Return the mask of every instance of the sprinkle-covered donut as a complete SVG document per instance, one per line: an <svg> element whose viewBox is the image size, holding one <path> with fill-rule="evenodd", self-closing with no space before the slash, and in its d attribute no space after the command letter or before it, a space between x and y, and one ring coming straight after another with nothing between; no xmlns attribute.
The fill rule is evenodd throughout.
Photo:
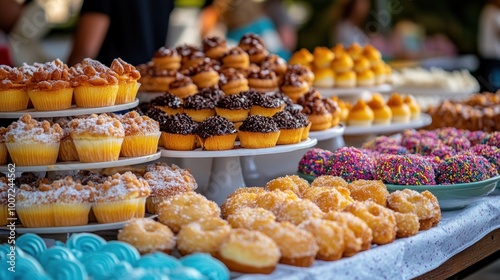
<svg viewBox="0 0 500 280"><path fill-rule="evenodd" d="M436 183L433 166L422 157L415 155L384 155L379 158L376 169L376 179L381 180L385 183L401 185L435 185Z"/></svg>
<svg viewBox="0 0 500 280"><path fill-rule="evenodd" d="M353 147L343 147L333 152L333 155L329 158L328 162L329 174L334 176L338 176L349 182L360 179L370 180L374 180L374 162L372 158L365 154L361 151Z"/></svg>

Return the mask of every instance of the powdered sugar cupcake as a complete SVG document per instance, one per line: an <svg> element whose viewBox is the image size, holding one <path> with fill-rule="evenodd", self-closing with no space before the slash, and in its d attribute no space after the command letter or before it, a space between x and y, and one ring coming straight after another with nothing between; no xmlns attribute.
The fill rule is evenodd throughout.
<svg viewBox="0 0 500 280"><path fill-rule="evenodd" d="M122 116L120 120L125 130L125 138L124 138L121 150L120 155L126 157L136 157L148 155L155 153L158 147L159 139L161 135L160 127L158 122L146 116L140 116L136 111L132 111Z"/></svg>

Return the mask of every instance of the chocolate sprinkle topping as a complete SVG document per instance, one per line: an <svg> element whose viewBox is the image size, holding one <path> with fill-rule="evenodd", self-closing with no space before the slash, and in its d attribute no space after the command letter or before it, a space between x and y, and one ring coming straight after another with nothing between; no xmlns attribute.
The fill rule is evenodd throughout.
<svg viewBox="0 0 500 280"><path fill-rule="evenodd" d="M258 79L272 80L276 80L277 78L275 72L267 69L253 69L248 72L247 78Z"/></svg>
<svg viewBox="0 0 500 280"><path fill-rule="evenodd" d="M238 80L242 80L246 79L244 75L240 72L232 68L227 68L229 69L225 69L220 73L219 80L219 85L222 86L226 84L231 81Z"/></svg>
<svg viewBox="0 0 500 280"><path fill-rule="evenodd" d="M274 121L272 117L267 117L259 115L252 115L247 118L242 124L239 128L239 130L243 131L254 132L261 132L266 133L275 132L279 131L278 124Z"/></svg>
<svg viewBox="0 0 500 280"><path fill-rule="evenodd" d="M274 120L278 125L280 129L295 129L303 127L301 123L288 111L283 111L276 113L273 117Z"/></svg>
<svg viewBox="0 0 500 280"><path fill-rule="evenodd" d="M186 109L193 109L197 110L206 109L214 109L215 107L215 102L211 99L204 96L200 94L196 94L187 97L183 99L183 107Z"/></svg>
<svg viewBox="0 0 500 280"><path fill-rule="evenodd" d="M261 107L270 108L278 108L282 106L284 102L281 100L268 95L260 94L260 96L254 96L254 98L252 100L252 105L261 106Z"/></svg>
<svg viewBox="0 0 500 280"><path fill-rule="evenodd" d="M236 133L236 130L234 124L223 117L219 116L211 116L204 121L199 125L197 130L197 134L200 138L204 139L208 138L212 136L217 136L231 134Z"/></svg>
<svg viewBox="0 0 500 280"><path fill-rule="evenodd" d="M265 94L253 89L249 89L249 90L241 92L240 94L245 95L252 104L253 104L253 100L260 97L260 96Z"/></svg>
<svg viewBox="0 0 500 280"><path fill-rule="evenodd" d="M296 118L299 123L304 127L308 125L310 121L306 114L302 113L300 110L296 109L293 109L288 111L294 118Z"/></svg>
<svg viewBox="0 0 500 280"><path fill-rule="evenodd" d="M304 81L300 76L296 74L291 72L287 72L282 78L280 81L280 86L290 86L299 87L303 86L305 82Z"/></svg>
<svg viewBox="0 0 500 280"><path fill-rule="evenodd" d="M169 84L170 88L179 88L193 84L192 80L189 77L179 74L174 81Z"/></svg>
<svg viewBox="0 0 500 280"><path fill-rule="evenodd" d="M276 91L273 96L278 99L282 100L286 105L287 108L292 108L294 104L292 99L287 96L287 95L282 92L278 91Z"/></svg>
<svg viewBox="0 0 500 280"><path fill-rule="evenodd" d="M225 96L218 101L217 106L219 108L231 109L232 110L243 109L247 110L251 108L251 103L247 96L240 94L233 94L235 95L231 95Z"/></svg>
<svg viewBox="0 0 500 280"><path fill-rule="evenodd" d="M178 46L175 48L178 53L183 57L190 57L194 52L198 52L199 50L198 48L187 44L182 45Z"/></svg>
<svg viewBox="0 0 500 280"><path fill-rule="evenodd" d="M224 92L221 90L217 88L204 88L198 93L204 97L210 99L215 103L216 103L224 96Z"/></svg>
<svg viewBox="0 0 500 280"><path fill-rule="evenodd" d="M175 134L180 134L185 135L194 134L198 126L196 122L191 119L191 117L186 114L174 114L176 115L171 115L167 117L166 121L162 124L160 126L161 131L168 133Z"/></svg>
<svg viewBox="0 0 500 280"><path fill-rule="evenodd" d="M227 46L227 43L225 39L221 37L215 36L214 37L210 37L204 38L202 42L203 50L205 52L210 49L220 46Z"/></svg>
<svg viewBox="0 0 500 280"><path fill-rule="evenodd" d="M170 48L162 47L156 51L154 55L154 57L163 57L167 56L171 57L174 56L178 56L178 53L176 49Z"/></svg>
<svg viewBox="0 0 500 280"><path fill-rule="evenodd" d="M150 118L156 121L160 124L160 126L165 122L167 118L167 114L162 110L154 107L150 107L144 114Z"/></svg>
<svg viewBox="0 0 500 280"><path fill-rule="evenodd" d="M261 37L253 33L247 33L240 39L239 44L240 45L249 45L253 46L260 45L265 46Z"/></svg>
<svg viewBox="0 0 500 280"><path fill-rule="evenodd" d="M151 102L152 105L161 106L166 106L175 109L182 107L182 102L179 97L175 95L168 92L163 95L155 98Z"/></svg>

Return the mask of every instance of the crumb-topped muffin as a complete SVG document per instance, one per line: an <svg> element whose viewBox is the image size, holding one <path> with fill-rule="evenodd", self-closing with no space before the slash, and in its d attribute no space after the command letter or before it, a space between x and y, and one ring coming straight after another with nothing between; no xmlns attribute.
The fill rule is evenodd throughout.
<svg viewBox="0 0 500 280"><path fill-rule="evenodd" d="M140 72L132 65L119 58L113 60L110 69L114 71L118 76L118 84L119 86L115 104L122 104L129 103L135 100L139 86L137 82L141 76Z"/></svg>
<svg viewBox="0 0 500 280"><path fill-rule="evenodd" d="M197 129L197 136L203 150L228 150L233 148L234 144L237 134L234 124L226 119L220 116L213 116L208 118L199 125Z"/></svg>
<svg viewBox="0 0 500 280"><path fill-rule="evenodd" d="M18 121L12 123L7 129L8 130L5 134L5 143L8 151L14 163L20 166L47 165L56 163L61 139L63 136L63 131L57 123L51 126L48 121L39 122L33 119L28 114L24 114Z"/></svg>
<svg viewBox="0 0 500 280"><path fill-rule="evenodd" d="M175 80L170 83L169 88L170 93L171 93L177 96L182 99L188 97L188 96L196 94L198 90L197 86L195 85L190 77L181 74L177 74L175 78Z"/></svg>
<svg viewBox="0 0 500 280"><path fill-rule="evenodd" d="M272 117L267 117L259 115L253 115L245 119L239 128L239 132L238 133L241 147L246 148L265 148L272 147L276 146L280 133L279 127Z"/></svg>
<svg viewBox="0 0 500 280"><path fill-rule="evenodd" d="M151 104L155 107L162 110L169 115L172 115L178 113L182 113L182 100L177 96L167 91L164 95L157 97L151 101Z"/></svg>
<svg viewBox="0 0 500 280"><path fill-rule="evenodd" d="M229 69L225 69L220 73L219 86L224 92L227 95L234 94L238 94L243 91L247 91L249 89L248 85L248 81L242 73L234 69L230 68Z"/></svg>
<svg viewBox="0 0 500 280"><path fill-rule="evenodd" d="M60 110L70 108L73 95L73 89L70 80L69 67L63 63L59 59L43 64L36 64L33 66L24 65L23 70L26 74L26 78L27 91L35 109L44 111L51 110Z"/></svg>
<svg viewBox="0 0 500 280"><path fill-rule="evenodd" d="M212 37L208 37L203 39L202 42L202 47L205 54L209 58L218 60L221 59L227 50L228 49L227 42L224 38L216 36Z"/></svg>
<svg viewBox="0 0 500 280"><path fill-rule="evenodd" d="M251 103L247 96L240 94L233 94L235 95L230 95L222 97L217 104L215 108L217 115L221 116L227 119L232 122L240 122L244 120L248 117L251 107Z"/></svg>
<svg viewBox="0 0 500 280"><path fill-rule="evenodd" d="M81 162L97 162L114 161L118 160L125 133L123 126L119 120L104 114L99 115L93 114L86 118L80 118L74 119L68 124L71 129L71 136L77 150L79 158Z"/></svg>
<svg viewBox="0 0 500 280"><path fill-rule="evenodd" d="M126 172L121 175L117 173L110 177L103 183L96 186L95 201L92 208L99 223L109 223L125 221L137 216L139 208L144 209L146 197L149 195L150 191L148 183L143 178L137 178L132 172Z"/></svg>
<svg viewBox="0 0 500 280"><path fill-rule="evenodd" d="M248 79L249 87L253 89L257 90L261 92L270 92L278 89L278 80L275 72L271 70L265 69L254 69L248 72L247 79Z"/></svg>
<svg viewBox="0 0 500 280"><path fill-rule="evenodd" d="M153 64L154 64L154 68L160 71L163 70L177 70L180 68L181 64L181 57L178 53L176 49L174 48L161 47L161 48L156 51L152 60Z"/></svg>
<svg viewBox="0 0 500 280"><path fill-rule="evenodd" d="M143 177L148 183L151 189L151 193L146 202L146 212L154 214L158 213L158 205L166 199L166 198L182 192L194 191L198 186L194 177L188 169L183 169L174 164L170 166L167 164L162 162L158 162L147 166L146 172Z"/></svg>
<svg viewBox="0 0 500 280"><path fill-rule="evenodd" d="M193 120L197 122L201 122L211 116L215 116L215 103L212 99L204 97L204 95L196 94L183 99L183 112L190 116Z"/></svg>
<svg viewBox="0 0 500 280"><path fill-rule="evenodd" d="M283 110L285 106L284 102L281 100L272 96L261 94L259 95L254 95L252 99L252 106L250 111L250 115L261 115L271 117L275 114Z"/></svg>
<svg viewBox="0 0 500 280"><path fill-rule="evenodd" d="M126 114L120 119L125 131L125 136L121 148L120 155L126 157L136 157L148 155L155 153L157 151L159 139L161 135L159 124L158 122L146 116L141 116L135 111L131 111Z"/></svg>
<svg viewBox="0 0 500 280"><path fill-rule="evenodd" d="M10 67L6 65L0 65L0 100L3 100L0 104L0 111L16 111L23 110L27 109L29 98L26 88L25 81L25 76L19 69Z"/></svg>
<svg viewBox="0 0 500 280"><path fill-rule="evenodd" d="M4 127L0 127L0 164L6 164L8 159L8 151L5 142L5 134L7 133L8 129Z"/></svg>
<svg viewBox="0 0 500 280"><path fill-rule="evenodd" d="M161 136L163 145L166 149L173 150L194 150L196 147L196 131L198 124L191 117L186 114L174 114L176 115L171 115L166 118L165 122L161 124L160 128L162 132L162 136Z"/></svg>
<svg viewBox="0 0 500 280"><path fill-rule="evenodd" d="M304 128L303 124L288 111L283 111L276 113L273 117L273 119L279 127L280 133L277 143L278 145L283 144L291 144L300 143L301 139Z"/></svg>
<svg viewBox="0 0 500 280"><path fill-rule="evenodd" d="M74 92L75 102L78 107L101 107L114 105L115 103L119 88L118 83L118 74L100 62L86 57L82 62L69 69L72 76L73 86L75 87Z"/></svg>

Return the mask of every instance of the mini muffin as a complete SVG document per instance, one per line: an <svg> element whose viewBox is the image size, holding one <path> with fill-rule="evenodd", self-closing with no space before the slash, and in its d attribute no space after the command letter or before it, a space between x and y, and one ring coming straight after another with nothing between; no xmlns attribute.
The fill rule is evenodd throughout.
<svg viewBox="0 0 500 280"><path fill-rule="evenodd" d="M279 86L280 90L295 102L309 90L309 85L298 75L292 72L288 72L281 78Z"/></svg>
<svg viewBox="0 0 500 280"><path fill-rule="evenodd" d="M3 100L0 104L0 111L18 111L27 109L28 105L29 98L26 87L24 83L25 76L20 70L16 68L12 68L6 65L0 65L0 100Z"/></svg>
<svg viewBox="0 0 500 280"><path fill-rule="evenodd" d="M181 69L188 69L189 67L193 67L197 65L205 59L205 55L199 48L186 44L175 47L177 51L181 56Z"/></svg>
<svg viewBox="0 0 500 280"><path fill-rule="evenodd" d="M315 47L314 51L313 52L314 59L313 60L313 64L316 69L324 68L328 68L335 57L334 53L329 49L326 47Z"/></svg>
<svg viewBox="0 0 500 280"><path fill-rule="evenodd" d="M169 92L167 92L167 93L152 100L151 103L156 108L160 109L169 115L172 115L178 113L182 113L182 103L181 99L177 96Z"/></svg>
<svg viewBox="0 0 500 280"><path fill-rule="evenodd" d="M331 48L331 49L334 54L336 58L340 57L344 55L349 55L345 49L342 43L337 43L336 45Z"/></svg>
<svg viewBox="0 0 500 280"><path fill-rule="evenodd" d="M392 122L397 123L406 123L410 121L411 117L411 112L410 107L406 104L401 96L397 93L393 93L388 100L387 103L391 110L393 115Z"/></svg>
<svg viewBox="0 0 500 280"><path fill-rule="evenodd" d="M146 172L143 177L149 184L151 191L150 195L146 201L146 211L155 215L158 211L158 206L169 197L180 193L197 190L198 185L190 170L181 168L174 164L170 166L167 163L159 162L146 166Z"/></svg>
<svg viewBox="0 0 500 280"><path fill-rule="evenodd" d="M312 126L312 122L309 120L308 116L297 109L292 109L294 110L288 110L293 117L298 121L303 128L301 139L301 141L305 140L308 138L309 134L309 132Z"/></svg>
<svg viewBox="0 0 500 280"><path fill-rule="evenodd" d="M118 59L114 59L110 67L110 69L117 73L118 77L118 84L119 86L115 104L123 104L133 102L135 99L139 86L137 82L140 77L140 72L132 65L124 61L120 58L116 58Z"/></svg>
<svg viewBox="0 0 500 280"><path fill-rule="evenodd" d="M61 118L56 121L61 127L63 131L63 136L60 142L58 160L63 161L79 161L79 159L77 151L70 134L71 130L69 126L70 119L66 118Z"/></svg>
<svg viewBox="0 0 500 280"><path fill-rule="evenodd" d="M325 98L323 98L321 99L326 109L332 114L332 118L331 127L333 127L337 126L340 122L341 109L340 108L337 102L331 99Z"/></svg>
<svg viewBox="0 0 500 280"><path fill-rule="evenodd" d="M58 124L50 125L49 121L38 122L29 115L25 114L17 121L10 124L5 135L5 145L12 160L16 165L23 166L46 165L55 164L57 160L60 145L60 141L63 136L63 131Z"/></svg>
<svg viewBox="0 0 500 280"><path fill-rule="evenodd" d="M126 172L121 175L117 173L107 178L107 180L100 184L96 185L95 201L92 208L98 223L110 223L126 221L136 217L139 208L145 209L145 199L149 194L150 191L148 183L142 178L137 178L132 172Z"/></svg>
<svg viewBox="0 0 500 280"><path fill-rule="evenodd" d="M292 73L299 76L310 86L312 85L315 79L315 77L313 71L309 68L302 65L290 65L288 68L287 73Z"/></svg>
<svg viewBox="0 0 500 280"><path fill-rule="evenodd" d="M149 86L149 91L156 92L165 92L170 89L170 84L174 81L175 81L179 73L175 70L152 70L151 75L148 80ZM141 84L141 88L142 90L142 86Z"/></svg>
<svg viewBox="0 0 500 280"><path fill-rule="evenodd" d="M169 92L177 96L182 99L195 94L199 91L197 87L190 78L181 74L177 74L175 80L170 83L169 88Z"/></svg>
<svg viewBox="0 0 500 280"><path fill-rule="evenodd" d="M221 58L223 68L231 68L243 70L247 69L249 66L250 61L249 60L249 56L242 48L238 47L234 47L228 50L227 50L223 57Z"/></svg>
<svg viewBox="0 0 500 280"><path fill-rule="evenodd" d="M181 56L180 56L175 48L170 48L162 47L156 51L152 60L154 64L154 68L159 71L166 70L177 70L180 68L181 64Z"/></svg>
<svg viewBox="0 0 500 280"><path fill-rule="evenodd" d="M336 87L343 88L352 88L356 86L356 73L353 71L345 71L347 72L337 73L336 78Z"/></svg>
<svg viewBox="0 0 500 280"><path fill-rule="evenodd" d="M0 127L0 164L6 164L8 159L8 151L5 142L5 134L7 133L8 129L4 127Z"/></svg>
<svg viewBox="0 0 500 280"><path fill-rule="evenodd" d="M154 71L154 66L152 62L150 60L150 62L142 64L136 66L136 68L139 72L141 77L139 78L138 83L140 83L140 90L144 92L154 91L152 89L152 87L150 81Z"/></svg>
<svg viewBox="0 0 500 280"><path fill-rule="evenodd" d="M225 95L223 91L215 87L211 88L205 88L200 90L199 94L211 100L215 103L217 104L221 98L223 98Z"/></svg>
<svg viewBox="0 0 500 280"><path fill-rule="evenodd" d="M267 56L261 64L261 69L267 69L275 72L277 76L281 76L284 75L287 70L287 66L286 61L282 58L276 55L272 54Z"/></svg>
<svg viewBox="0 0 500 280"><path fill-rule="evenodd" d="M249 89L248 85L248 81L242 73L234 69L225 69L220 73L219 87L223 90L226 95L234 94L238 94L243 91L247 91Z"/></svg>
<svg viewBox="0 0 500 280"><path fill-rule="evenodd" d="M30 228L39 227L54 227L55 225L54 206L53 208L54 194L55 192L51 189L46 188L38 189L25 184L24 184L16 191L16 213L24 227Z"/></svg>
<svg viewBox="0 0 500 280"><path fill-rule="evenodd" d="M344 101L336 96L331 97L331 99L337 103L339 107L340 112L339 121L345 124L347 121L348 116L350 108L352 105Z"/></svg>
<svg viewBox="0 0 500 280"><path fill-rule="evenodd" d="M361 87L370 87L375 85L375 76L374 72L368 69L362 72L358 72L356 76L356 86Z"/></svg>
<svg viewBox="0 0 500 280"><path fill-rule="evenodd" d="M254 273L269 274L274 271L281 256L279 248L274 240L259 231L253 231L241 228L239 229L233 229L225 241L221 245L216 255L216 257L220 260L232 271L244 273Z"/></svg>
<svg viewBox="0 0 500 280"><path fill-rule="evenodd" d="M372 95L372 98L367 104L372 110L374 114L374 124L382 124L386 125L390 123L392 118L392 112L389 106L387 106L383 98L383 96L377 93Z"/></svg>
<svg viewBox="0 0 500 280"><path fill-rule="evenodd" d="M70 78L74 80L74 77L70 77L69 69L67 65L63 64L60 60L56 59L54 61L34 66L24 66L24 71L27 73L26 78L27 92L36 110L45 111L67 109L71 107L74 90L70 82ZM116 96L117 87L116 88L110 92L111 105L113 106ZM117 80L114 76L109 78L113 84L117 84ZM105 79L103 83L108 83ZM100 95L106 95L104 92ZM79 107L81 104L77 104Z"/></svg>
<svg viewBox="0 0 500 280"><path fill-rule="evenodd" d="M228 49L227 43L225 39L221 37L215 36L213 37L208 37L203 39L202 42L202 47L204 52L206 56L212 59L218 60L222 58Z"/></svg>
<svg viewBox="0 0 500 280"><path fill-rule="evenodd" d="M219 79L219 75L212 66L210 59L205 59L197 65L191 67L185 70L185 74L191 77L192 81L196 84L199 89L203 88L214 87L218 85Z"/></svg>
<svg viewBox="0 0 500 280"><path fill-rule="evenodd" d="M248 52L250 62L253 63L260 64L265 58L269 53L265 47L262 39L257 35L250 33L246 33L248 34L243 35L239 42L238 46L243 49L247 54Z"/></svg>
<svg viewBox="0 0 500 280"><path fill-rule="evenodd" d="M288 62L291 65L297 65L297 64L305 66L311 67L313 62L314 58L313 54L308 50L304 48L303 48L293 53Z"/></svg>
<svg viewBox="0 0 500 280"><path fill-rule="evenodd" d="M162 132L162 136L161 137L163 145L166 149L173 150L194 150L196 147L196 131L198 124L194 121L186 114L175 114L167 117L164 123L159 126Z"/></svg>
<svg viewBox="0 0 500 280"><path fill-rule="evenodd" d="M331 68L337 73L343 73L351 71L354 65L354 63L351 57L347 54L342 54L344 55L339 55L335 56L335 58L331 63Z"/></svg>
<svg viewBox="0 0 500 280"><path fill-rule="evenodd" d="M117 97L119 87L118 82L118 74L100 62L86 57L82 62L71 68L70 75L71 73L74 89L74 98L77 107L101 107L114 105Z"/></svg>
<svg viewBox="0 0 500 280"><path fill-rule="evenodd" d="M220 116L213 116L208 118L199 125L197 129L197 136L203 150L229 150L233 148L237 133L233 123L224 118Z"/></svg>
<svg viewBox="0 0 500 280"><path fill-rule="evenodd" d="M363 99L359 99L349 112L349 113L347 121L347 125L358 126L371 126L374 120L374 114L372 110L366 103Z"/></svg>
<svg viewBox="0 0 500 280"><path fill-rule="evenodd" d="M360 73L370 69L371 64L370 64L369 60L364 57L361 57L356 60L355 59L353 70L358 73Z"/></svg>
<svg viewBox="0 0 500 280"><path fill-rule="evenodd" d="M138 157L152 154L157 151L159 139L161 134L158 122L146 116L140 116L136 111L132 111L122 116L120 120L125 130L125 136L121 148L120 155L126 157Z"/></svg>
<svg viewBox="0 0 500 280"><path fill-rule="evenodd" d="M80 160L82 162L101 162L114 161L118 160L125 133L123 126L118 119L109 116L105 114L98 115L93 114L86 118L79 118L71 120L68 125L71 130L70 134L72 138Z"/></svg>
<svg viewBox="0 0 500 280"><path fill-rule="evenodd" d="M262 95L255 95L252 101L252 106L250 110L250 115L261 115L271 117L275 114L283 110L285 106L284 102L282 100L269 96L261 94Z"/></svg>
<svg viewBox="0 0 500 280"><path fill-rule="evenodd" d="M319 98L314 98L316 99L308 100L302 99L299 103L303 108L302 113L308 116L309 120L311 123L310 131L314 131L325 130L331 127L333 117L330 111L326 107L323 101Z"/></svg>
<svg viewBox="0 0 500 280"><path fill-rule="evenodd" d="M271 117L267 117L260 115L253 115L244 120L239 129L238 133L240 141L241 148L265 148L272 147L276 146L280 133L280 131L275 121Z"/></svg>
<svg viewBox="0 0 500 280"><path fill-rule="evenodd" d="M380 62L382 57L381 52L370 44L368 44L364 46L363 52L363 56L367 58L370 62L373 66L374 65Z"/></svg>
<svg viewBox="0 0 500 280"><path fill-rule="evenodd" d="M379 61L381 62L371 66L371 70L373 71L375 79L375 85L380 85L386 82L386 69L385 64L381 61Z"/></svg>
<svg viewBox="0 0 500 280"><path fill-rule="evenodd" d="M318 68L320 69L315 69L314 72L315 79L313 83L313 86L319 88L330 88L334 87L335 83L335 73L332 69L328 68Z"/></svg>
<svg viewBox="0 0 500 280"><path fill-rule="evenodd" d="M348 47L346 49L347 54L350 55L351 58L356 61L362 58L363 50L363 49L357 42L353 43Z"/></svg>
<svg viewBox="0 0 500 280"><path fill-rule="evenodd" d="M211 99L207 98L200 94L196 94L188 97L183 100L183 112L191 117L194 121L199 122L203 121L209 117L215 115L215 103Z"/></svg>
<svg viewBox="0 0 500 280"><path fill-rule="evenodd" d="M420 115L421 111L420 105L416 102L415 98L411 95L405 95L404 98L404 103L408 105L410 109L411 115L410 119L413 120L418 119Z"/></svg>
<svg viewBox="0 0 500 280"><path fill-rule="evenodd" d="M245 120L248 116L251 108L251 103L247 96L240 94L235 94L231 95L225 96L218 101L215 108L216 114L225 118L232 122L241 122Z"/></svg>
<svg viewBox="0 0 500 280"><path fill-rule="evenodd" d="M250 89L251 88L261 92L268 92L273 91L278 89L278 80L274 72L266 69L255 69L248 72L247 78Z"/></svg>
<svg viewBox="0 0 500 280"><path fill-rule="evenodd" d="M280 131L279 137L277 143L278 145L289 144L295 144L300 142L302 137L302 133L304 129L304 127L290 112L286 111L282 111L277 113L273 116L273 120L277 123Z"/></svg>

